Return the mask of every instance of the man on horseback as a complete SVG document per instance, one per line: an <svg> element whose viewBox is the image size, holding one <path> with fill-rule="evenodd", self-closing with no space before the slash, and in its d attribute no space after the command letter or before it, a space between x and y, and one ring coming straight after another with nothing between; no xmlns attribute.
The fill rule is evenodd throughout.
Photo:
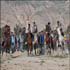
<svg viewBox="0 0 70 70"><path fill-rule="evenodd" d="M62 46L61 45L61 42L59 41L62 41L64 35L61 25L59 21L57 21L57 26L58 38L58 47Z"/></svg>
<svg viewBox="0 0 70 70"><path fill-rule="evenodd" d="M48 22L48 24L46 26L46 32L50 33L51 32L51 28L50 24L52 23Z"/></svg>
<svg viewBox="0 0 70 70"><path fill-rule="evenodd" d="M36 56L38 53L38 33L37 35L38 31L37 26L35 22L33 22L32 32L34 37L33 43L35 54Z"/></svg>
<svg viewBox="0 0 70 70"><path fill-rule="evenodd" d="M33 51L33 47L32 40L33 36L31 32L28 32L27 35L27 45L28 57L30 53L31 55L32 49Z"/></svg>
<svg viewBox="0 0 70 70"><path fill-rule="evenodd" d="M57 21L57 29L56 29L58 34L57 41L57 46L62 49L62 53L64 49L64 33L62 29L61 25L59 21Z"/></svg>
<svg viewBox="0 0 70 70"><path fill-rule="evenodd" d="M27 41L27 48L28 56L32 53L33 47L33 42L32 44L33 38L33 34L31 32L31 25L29 23L28 25L27 29L28 27L26 35Z"/></svg>
<svg viewBox="0 0 70 70"><path fill-rule="evenodd" d="M48 24L46 26L46 44L48 52L46 53L51 53L51 45L49 44L51 44L50 40L51 36L51 28L50 24L52 23L48 22Z"/></svg>

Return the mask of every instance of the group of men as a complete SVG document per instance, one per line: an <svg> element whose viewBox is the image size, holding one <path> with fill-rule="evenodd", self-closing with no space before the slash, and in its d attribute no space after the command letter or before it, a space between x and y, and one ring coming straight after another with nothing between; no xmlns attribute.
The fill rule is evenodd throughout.
<svg viewBox="0 0 70 70"><path fill-rule="evenodd" d="M36 24L37 23L33 22L32 32L31 29L31 25L29 24L27 24L27 27L24 27L23 30L20 30L18 35L17 35L13 32L11 32L10 28L7 24L5 27L6 27L4 33L4 38L3 39L1 49L3 55L4 52L9 53L13 53L17 50L18 51L24 52L24 50L27 50L29 56L30 54L31 56L33 49L35 51L35 55L41 55L45 54L45 50L48 50L48 54L49 52L51 55L51 50L54 50L52 51L56 50L57 47L55 46L62 47L64 46L63 37L64 39L64 33L62 29L59 21L57 21L58 26L57 26L56 30L52 30L50 24L52 23L48 22L47 26L46 24L46 29L40 32L38 32L38 29ZM45 46L46 44L46 48L44 48Z"/></svg>

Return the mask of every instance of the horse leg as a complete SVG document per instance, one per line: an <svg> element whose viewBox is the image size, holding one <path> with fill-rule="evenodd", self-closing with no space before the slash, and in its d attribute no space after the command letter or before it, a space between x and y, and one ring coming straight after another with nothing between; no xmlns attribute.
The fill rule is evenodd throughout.
<svg viewBox="0 0 70 70"><path fill-rule="evenodd" d="M51 54L51 48L49 43L48 45L48 49L46 50L48 50L47 54Z"/></svg>
<svg viewBox="0 0 70 70"><path fill-rule="evenodd" d="M31 47L32 46L28 45L28 57L31 53Z"/></svg>
<svg viewBox="0 0 70 70"><path fill-rule="evenodd" d="M51 56L51 51L52 49L50 43L49 45L49 53Z"/></svg>
<svg viewBox="0 0 70 70"><path fill-rule="evenodd" d="M62 54L63 54L65 49L64 46L64 42L62 42Z"/></svg>
<svg viewBox="0 0 70 70"><path fill-rule="evenodd" d="M27 50L28 53L28 57L29 55L29 48L28 51Z"/></svg>
<svg viewBox="0 0 70 70"><path fill-rule="evenodd" d="M35 50L35 56L36 54L36 48Z"/></svg>
<svg viewBox="0 0 70 70"><path fill-rule="evenodd" d="M34 52L36 56L36 45L34 43Z"/></svg>
<svg viewBox="0 0 70 70"><path fill-rule="evenodd" d="M28 57L29 55L29 50L28 52Z"/></svg>
<svg viewBox="0 0 70 70"><path fill-rule="evenodd" d="M2 57L4 53L5 52L5 48L2 48Z"/></svg>
<svg viewBox="0 0 70 70"><path fill-rule="evenodd" d="M7 47L6 48L6 57L7 55L8 52Z"/></svg>
<svg viewBox="0 0 70 70"><path fill-rule="evenodd" d="M28 47L28 57L29 55L29 45Z"/></svg>
<svg viewBox="0 0 70 70"><path fill-rule="evenodd" d="M30 47L30 55L32 52L32 44Z"/></svg>

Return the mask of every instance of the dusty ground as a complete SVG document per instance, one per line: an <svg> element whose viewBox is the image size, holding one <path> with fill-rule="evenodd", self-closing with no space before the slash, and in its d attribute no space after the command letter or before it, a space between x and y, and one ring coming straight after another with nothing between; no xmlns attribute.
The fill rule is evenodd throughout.
<svg viewBox="0 0 70 70"><path fill-rule="evenodd" d="M43 55L41 56L29 56L29 58L26 54L26 52L22 53L19 53L18 52L14 54L13 53L13 58L12 55L8 55L8 57L5 56L5 54L2 58L1 63L2 61L1 66L1 70L37 70L35 69L40 70L69 70L69 56L63 56L65 57L59 56L60 57L56 56L57 57ZM17 53L18 55L18 56L17 58Z"/></svg>

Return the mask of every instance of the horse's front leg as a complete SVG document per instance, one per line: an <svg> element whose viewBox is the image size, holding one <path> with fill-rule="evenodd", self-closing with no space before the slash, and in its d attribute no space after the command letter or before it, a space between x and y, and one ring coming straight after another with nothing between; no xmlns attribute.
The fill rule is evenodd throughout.
<svg viewBox="0 0 70 70"><path fill-rule="evenodd" d="M32 52L32 45L30 48L30 55Z"/></svg>
<svg viewBox="0 0 70 70"><path fill-rule="evenodd" d="M62 42L62 54L66 53L65 52L64 42Z"/></svg>
<svg viewBox="0 0 70 70"><path fill-rule="evenodd" d="M28 50L28 57L29 55L29 48Z"/></svg>
<svg viewBox="0 0 70 70"><path fill-rule="evenodd" d="M29 55L29 49L30 49L28 45L28 49L27 53L28 51L28 57Z"/></svg>

